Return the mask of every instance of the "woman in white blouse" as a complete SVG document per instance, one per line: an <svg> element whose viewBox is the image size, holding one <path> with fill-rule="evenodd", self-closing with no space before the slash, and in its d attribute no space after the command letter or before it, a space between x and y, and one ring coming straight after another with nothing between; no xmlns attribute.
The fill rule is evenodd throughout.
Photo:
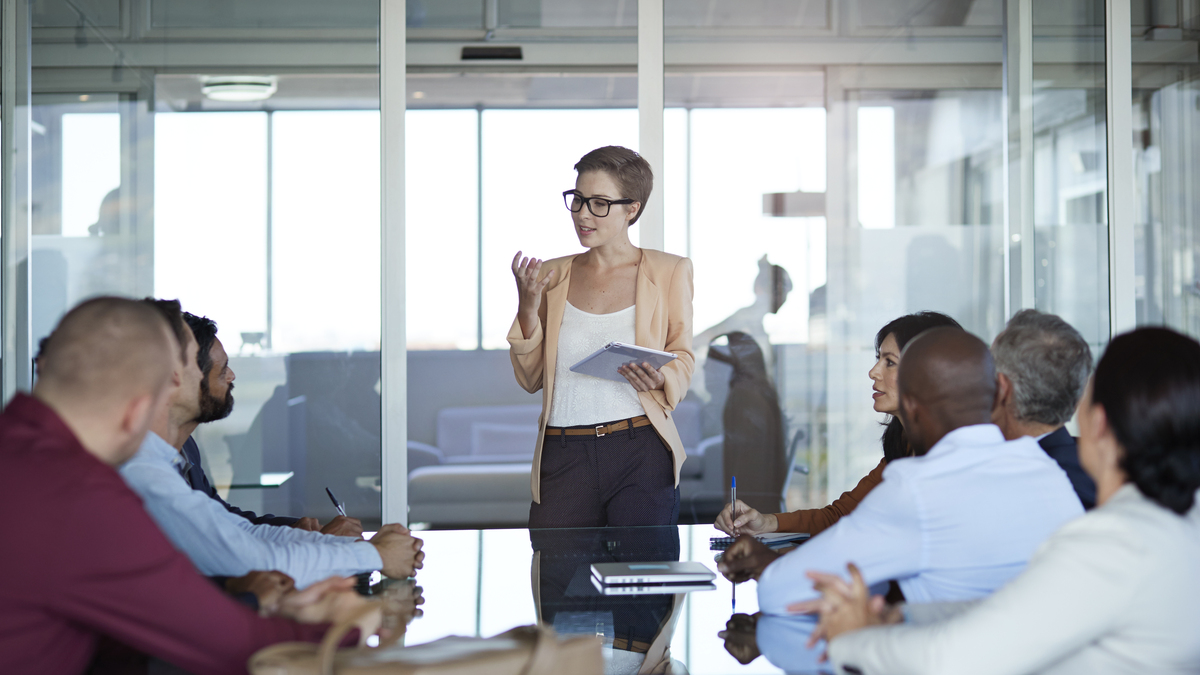
<svg viewBox="0 0 1200 675"><path fill-rule="evenodd" d="M812 641L825 636L837 672L895 675L953 673L993 674L1200 673L1200 508L1195 505L1200 487L1200 343L1164 328L1144 328L1116 337L1109 345L1078 408L1080 461L1096 482L1099 507L1062 527L1043 544L1022 574L988 598L976 602L887 608L879 597L870 599L855 568L848 585L840 576L810 572L824 598L792 609L821 612L821 619ZM1014 499L1036 499L1036 495L1014 495Z"/></svg>
<svg viewBox="0 0 1200 675"><path fill-rule="evenodd" d="M546 261L515 255L512 266L519 293L518 312L507 339L517 381L527 392L543 391L543 410L533 464L530 527L584 527L676 524L679 510L678 472L686 454L670 413L687 392L694 365L692 349L692 268L689 259L632 245L627 230L638 219L651 192L653 179L649 164L631 149L609 146L589 152L574 166L578 174L575 187L562 193L577 236L587 252ZM569 367L614 340L673 353L678 357L658 370L648 363L622 366L622 382L572 372Z"/></svg>

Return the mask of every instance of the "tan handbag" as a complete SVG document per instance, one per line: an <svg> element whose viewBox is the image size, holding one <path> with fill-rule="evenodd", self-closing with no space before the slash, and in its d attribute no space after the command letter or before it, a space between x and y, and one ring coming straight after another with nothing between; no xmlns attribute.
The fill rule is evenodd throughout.
<svg viewBox="0 0 1200 675"><path fill-rule="evenodd" d="M588 636L559 639L551 627L523 626L489 638L448 637L427 644L405 647L393 641L375 648L336 648L358 616L330 628L320 645L293 642L276 644L259 650L247 663L251 675L556 675L564 673L575 675L603 675L603 662L600 638Z"/></svg>

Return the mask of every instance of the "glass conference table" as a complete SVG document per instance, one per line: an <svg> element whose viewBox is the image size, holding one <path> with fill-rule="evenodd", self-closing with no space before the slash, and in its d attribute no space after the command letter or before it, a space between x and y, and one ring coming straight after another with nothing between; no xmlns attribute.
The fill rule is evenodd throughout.
<svg viewBox="0 0 1200 675"><path fill-rule="evenodd" d="M785 672L762 655L744 666L727 651L719 635L732 614L733 590L730 583L718 574L715 590L663 595L603 595L590 581L590 565L595 562L698 561L717 572L709 539L720 534L710 525L686 525L675 527L606 528L534 530L520 529L414 531L424 541L425 561L415 580L423 590L423 614L408 626L404 644L417 645L451 635L486 637L541 620L561 634L601 635L607 673L667 672L700 675L729 675ZM803 647L812 620L804 618L780 620L768 627L760 620L758 629L762 651L791 672L825 672L815 653ZM758 610L755 582L737 585L736 612L751 615Z"/></svg>

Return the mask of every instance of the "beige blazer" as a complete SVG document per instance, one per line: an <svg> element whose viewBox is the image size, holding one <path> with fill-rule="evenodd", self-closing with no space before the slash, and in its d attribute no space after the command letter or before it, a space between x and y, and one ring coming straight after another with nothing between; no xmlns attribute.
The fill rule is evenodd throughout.
<svg viewBox="0 0 1200 675"><path fill-rule="evenodd" d="M678 486L681 465L686 458L685 449L670 414L687 393L694 367L692 336L693 269L690 259L649 249L642 249L635 296L635 342L640 346L672 352L679 356L661 370L666 379L663 389L639 393L639 399L654 428L673 453L675 481ZM524 338L519 322L515 320L508 335L511 359L518 384L528 392L543 391L543 409L539 422L539 433L534 456L531 486L534 501L540 503L540 463L549 411L553 398L558 337L567 301L573 255L544 262L538 278L543 278L552 270L557 270L555 279L546 289L539 310L539 322L529 339Z"/></svg>

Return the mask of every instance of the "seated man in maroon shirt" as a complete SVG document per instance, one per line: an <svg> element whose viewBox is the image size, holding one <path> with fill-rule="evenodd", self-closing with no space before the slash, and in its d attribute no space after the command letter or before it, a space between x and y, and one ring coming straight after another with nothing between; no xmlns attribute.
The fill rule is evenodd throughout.
<svg viewBox="0 0 1200 675"><path fill-rule="evenodd" d="M306 625L281 617L261 618L222 594L168 543L114 468L136 451L151 420L165 402L179 348L164 319L148 304L115 298L97 298L81 304L66 315L50 339L39 365L41 374L32 395L18 394L0 416L0 509L7 513L37 513L39 517L10 522L4 554L0 558L0 673L81 673L87 665L101 635L198 674L245 673L247 658L265 645L288 640L318 641L326 626ZM314 623L339 620L368 602L346 590L351 580L332 579L290 596L277 609L278 614ZM375 611L359 628L370 633L377 627L381 616Z"/></svg>

